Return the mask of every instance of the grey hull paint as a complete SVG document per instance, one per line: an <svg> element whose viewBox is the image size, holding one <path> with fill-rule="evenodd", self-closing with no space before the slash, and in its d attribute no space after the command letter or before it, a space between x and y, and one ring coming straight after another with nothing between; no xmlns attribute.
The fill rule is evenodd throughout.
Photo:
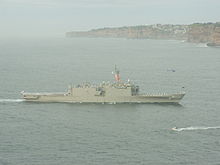
<svg viewBox="0 0 220 165"><path fill-rule="evenodd" d="M175 94L165 95L167 94L161 95L143 95L125 96L93 96L93 97L85 95L84 97L82 96L80 97L68 95L66 93L60 94L42 94L38 93L34 94L34 93L29 94L27 93L23 93L23 97L26 101L37 102L59 102L78 103L179 103L182 98L184 97L185 93Z"/></svg>

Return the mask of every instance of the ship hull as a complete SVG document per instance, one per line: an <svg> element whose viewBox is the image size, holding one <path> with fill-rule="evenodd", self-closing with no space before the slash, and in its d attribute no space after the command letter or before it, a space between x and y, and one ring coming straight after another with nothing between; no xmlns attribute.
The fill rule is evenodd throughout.
<svg viewBox="0 0 220 165"><path fill-rule="evenodd" d="M115 97L111 96L107 97L103 96L86 97L75 97L70 95L64 94L66 93L60 94L43 94L35 93L37 94L31 93L33 94L23 93L23 98L25 101L32 102L54 102L81 103L179 103L182 98L183 98L185 94L184 93L178 94L173 94L167 95L169 94L159 95L144 95L126 96L121 96Z"/></svg>

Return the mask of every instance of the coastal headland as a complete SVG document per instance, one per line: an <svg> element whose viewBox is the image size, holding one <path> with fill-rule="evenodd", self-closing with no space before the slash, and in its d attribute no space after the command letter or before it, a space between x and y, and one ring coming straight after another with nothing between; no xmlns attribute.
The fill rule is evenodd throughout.
<svg viewBox="0 0 220 165"><path fill-rule="evenodd" d="M97 38L95 37L108 38L116 38L139 39L165 39L184 40L188 42L199 43L207 43L208 46L220 46L220 22L215 22L217 23L196 23L187 25L159 24L149 25L129 26L109 28L107 26L106 28L94 29L87 31L74 31L68 32L66 33L66 37L90 37Z"/></svg>

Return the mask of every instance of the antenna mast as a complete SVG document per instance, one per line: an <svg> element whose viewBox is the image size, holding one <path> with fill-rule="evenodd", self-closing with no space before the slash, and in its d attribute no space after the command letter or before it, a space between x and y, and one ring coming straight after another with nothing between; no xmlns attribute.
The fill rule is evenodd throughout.
<svg viewBox="0 0 220 165"><path fill-rule="evenodd" d="M120 81L120 74L119 69L118 71L116 64L115 67L115 75L114 75L115 77L115 81L118 82Z"/></svg>

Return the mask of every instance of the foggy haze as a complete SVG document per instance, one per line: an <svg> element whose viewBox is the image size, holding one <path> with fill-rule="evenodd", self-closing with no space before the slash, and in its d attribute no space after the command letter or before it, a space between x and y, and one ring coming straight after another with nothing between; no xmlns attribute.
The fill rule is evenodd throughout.
<svg viewBox="0 0 220 165"><path fill-rule="evenodd" d="M77 31L82 30L88 30L96 28L126 26L150 24L154 24L158 23L165 24L190 24L196 22L218 22L220 14L220 0L135 0L137 1L129 0L59 0L0 0L0 22L1 20L0 33L0 37L14 37L59 36L64 36L65 32L75 30Z"/></svg>

